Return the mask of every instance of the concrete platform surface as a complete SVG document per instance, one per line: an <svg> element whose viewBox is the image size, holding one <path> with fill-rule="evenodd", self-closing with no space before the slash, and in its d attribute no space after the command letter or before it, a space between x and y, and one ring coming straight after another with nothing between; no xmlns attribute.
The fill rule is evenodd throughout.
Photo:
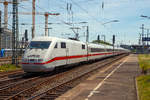
<svg viewBox="0 0 150 100"><path fill-rule="evenodd" d="M137 55L132 54L122 59L114 64L105 67L101 69L100 69L98 73L90 77L86 80L82 82L74 88L70 90L61 96L56 99L57 100L137 100L135 84L135 77L139 75L140 73L140 68L139 70Z"/></svg>

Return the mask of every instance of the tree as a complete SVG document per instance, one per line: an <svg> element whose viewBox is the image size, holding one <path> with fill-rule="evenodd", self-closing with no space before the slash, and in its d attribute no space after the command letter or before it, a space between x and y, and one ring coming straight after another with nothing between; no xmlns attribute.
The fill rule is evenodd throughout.
<svg viewBox="0 0 150 100"><path fill-rule="evenodd" d="M101 44L109 45L111 46L113 45L107 42L105 42L102 40L93 40L92 43Z"/></svg>

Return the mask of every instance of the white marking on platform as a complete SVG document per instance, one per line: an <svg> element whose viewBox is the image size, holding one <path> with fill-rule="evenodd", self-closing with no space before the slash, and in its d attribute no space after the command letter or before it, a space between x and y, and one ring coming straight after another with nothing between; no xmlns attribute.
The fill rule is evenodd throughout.
<svg viewBox="0 0 150 100"><path fill-rule="evenodd" d="M126 62L129 57L127 58L119 65L110 73L96 86L90 93L87 97L86 99L85 97L85 100L89 100L90 97L93 96L94 93L97 93L97 89L99 89L104 83L116 70L122 66L120 65L122 65Z"/></svg>

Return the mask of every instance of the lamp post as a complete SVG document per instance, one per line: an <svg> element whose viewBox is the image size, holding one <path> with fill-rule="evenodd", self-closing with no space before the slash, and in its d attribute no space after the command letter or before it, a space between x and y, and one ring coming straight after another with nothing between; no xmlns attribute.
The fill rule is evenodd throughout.
<svg viewBox="0 0 150 100"><path fill-rule="evenodd" d="M106 22L101 25L103 25L114 22L119 22L119 20L112 20L107 22ZM113 45L113 53L114 51L115 47L114 49L115 39L115 35L113 35L112 43ZM101 35L104 37L104 43L105 41L105 35Z"/></svg>
<svg viewBox="0 0 150 100"><path fill-rule="evenodd" d="M119 20L111 20L111 21L103 23L102 25L103 25L114 22L119 22Z"/></svg>
<svg viewBox="0 0 150 100"><path fill-rule="evenodd" d="M148 16L143 15L139 16L145 18L150 19L150 17Z"/></svg>
<svg viewBox="0 0 150 100"><path fill-rule="evenodd" d="M109 21L101 24L104 25L109 23L118 22L119 22L119 20L113 20ZM104 35L101 36L104 37L104 43L106 40L106 36Z"/></svg>

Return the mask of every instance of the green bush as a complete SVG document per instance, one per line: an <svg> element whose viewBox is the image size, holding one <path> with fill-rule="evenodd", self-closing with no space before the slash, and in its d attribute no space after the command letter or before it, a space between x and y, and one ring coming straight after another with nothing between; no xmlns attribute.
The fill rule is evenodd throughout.
<svg viewBox="0 0 150 100"><path fill-rule="evenodd" d="M0 70L1 72L6 71L10 71L18 69L20 69L20 67L16 67L15 65L11 64L4 64L0 66Z"/></svg>
<svg viewBox="0 0 150 100"><path fill-rule="evenodd" d="M147 70L150 69L150 54L143 54L138 56L140 68L142 69L142 73L143 73L145 74L136 78L138 84L138 88L139 96L140 100L150 100L150 75L145 75L147 74Z"/></svg>
<svg viewBox="0 0 150 100"><path fill-rule="evenodd" d="M150 100L150 75L145 75L141 76L135 79L137 79L138 86L139 96L140 100Z"/></svg>
<svg viewBox="0 0 150 100"><path fill-rule="evenodd" d="M139 60L139 62L140 68L144 71L148 71L146 70L150 69L150 55L148 54L142 54L144 55L140 55L138 56Z"/></svg>

